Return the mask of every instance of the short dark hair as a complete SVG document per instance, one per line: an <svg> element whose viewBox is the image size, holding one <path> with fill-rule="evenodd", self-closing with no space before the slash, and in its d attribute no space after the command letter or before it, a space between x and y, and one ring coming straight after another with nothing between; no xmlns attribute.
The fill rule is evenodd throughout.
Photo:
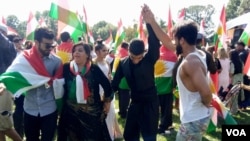
<svg viewBox="0 0 250 141"><path fill-rule="evenodd" d="M237 45L241 45L239 46L245 47L245 43L243 41L239 41L235 44Z"/></svg>
<svg viewBox="0 0 250 141"><path fill-rule="evenodd" d="M95 48L94 46L95 51L98 51L105 47L105 44L103 44L103 39L97 39L95 43Z"/></svg>
<svg viewBox="0 0 250 141"><path fill-rule="evenodd" d="M145 49L145 45L143 41L144 40L138 39L132 39L129 46L129 52L135 55L139 55L143 53L144 53Z"/></svg>
<svg viewBox="0 0 250 141"><path fill-rule="evenodd" d="M130 44L126 42L122 42L121 44L121 48L128 49L129 45Z"/></svg>
<svg viewBox="0 0 250 141"><path fill-rule="evenodd" d="M197 44L196 43L198 31L198 27L196 23L192 21L184 21L177 23L174 27L173 32L176 38L179 40L182 38L184 38L188 44L193 45Z"/></svg>
<svg viewBox="0 0 250 141"><path fill-rule="evenodd" d="M49 39L50 40L54 39L55 36L52 30L46 27L40 27L36 29L34 35L34 40L38 40L36 41L41 42L43 38Z"/></svg>
<svg viewBox="0 0 250 141"><path fill-rule="evenodd" d="M65 32L67 31L63 32L60 34L60 38L62 42L66 42L70 39L70 35L69 32Z"/></svg>

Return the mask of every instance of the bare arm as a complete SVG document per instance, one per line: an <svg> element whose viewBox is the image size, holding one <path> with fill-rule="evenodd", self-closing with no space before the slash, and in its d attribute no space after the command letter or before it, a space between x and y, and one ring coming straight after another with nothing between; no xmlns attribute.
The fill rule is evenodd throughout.
<svg viewBox="0 0 250 141"><path fill-rule="evenodd" d="M183 74L184 74L188 77L184 77L187 78L185 82L186 82L186 87L191 91L198 91L201 97L202 102L205 106L209 107L212 99L212 94L210 89L208 80L206 75L207 73L205 68L201 61L199 60L197 56L189 56L184 63L182 67L183 69ZM195 66L197 67L192 67Z"/></svg>
<svg viewBox="0 0 250 141"><path fill-rule="evenodd" d="M143 8L142 12L143 18L146 23L150 24L155 33L157 37L162 43L165 47L173 51L177 50L176 49L174 45L171 40L171 39L161 28L156 21L154 15L150 9L147 5L144 5Z"/></svg>

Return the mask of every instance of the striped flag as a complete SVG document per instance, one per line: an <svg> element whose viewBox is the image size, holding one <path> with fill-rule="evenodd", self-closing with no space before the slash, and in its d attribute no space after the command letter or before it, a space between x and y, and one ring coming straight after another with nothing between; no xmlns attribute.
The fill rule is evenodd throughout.
<svg viewBox="0 0 250 141"><path fill-rule="evenodd" d="M26 40L34 40L34 32L39 25L38 22L32 12L30 12L29 17L27 22L26 35Z"/></svg>
<svg viewBox="0 0 250 141"><path fill-rule="evenodd" d="M224 123L228 125L236 125L237 123L230 113L228 109L225 106L217 95L216 93L217 93L214 85L212 81L210 79L210 84L209 82L210 89L213 94L212 101L211 103L214 109L214 111L211 119L207 129L207 132L210 132L215 131L217 126L218 122L217 116L219 115L220 116L224 119Z"/></svg>
<svg viewBox="0 0 250 141"><path fill-rule="evenodd" d="M30 50L26 50L23 54L17 56L16 58L8 69L0 77L0 82L3 82L6 86L9 91L13 93L15 97L17 97L29 90L43 85L47 85L49 86L51 82L50 82L52 78L48 73L44 65L38 56L38 52L33 54L34 50L36 50L36 47L34 47ZM62 64L56 73L56 76L53 78L62 78Z"/></svg>
<svg viewBox="0 0 250 141"><path fill-rule="evenodd" d="M125 37L125 33L123 27L122 20L120 19L118 23L117 34L116 32L115 41L115 48L114 46L115 53L117 49L120 44L121 44Z"/></svg>
<svg viewBox="0 0 250 141"><path fill-rule="evenodd" d="M244 30L239 39L239 41L243 41L245 44L245 45L249 46L247 45L250 45L250 24L247 24L247 25Z"/></svg>
<svg viewBox="0 0 250 141"><path fill-rule="evenodd" d="M172 72L175 64L177 60L177 58L176 54L172 51L163 46L160 49L160 59L156 62L155 67L155 73L154 71L155 78L155 82L158 94L160 95L163 94L170 93L173 91L173 87Z"/></svg>
<svg viewBox="0 0 250 141"><path fill-rule="evenodd" d="M70 33L73 40L76 42L78 41L78 37L81 36L82 36L84 29L82 21L81 21L76 13L77 12L73 12L68 9L65 8L60 5L53 3L51 3L50 11L49 16L54 19L60 21L60 26L62 27L58 27L60 31L57 31L60 33L66 31Z"/></svg>
<svg viewBox="0 0 250 141"><path fill-rule="evenodd" d="M214 36L215 51L216 51L224 45L225 45L226 33L226 15L225 6L223 5L220 16L219 24L216 32Z"/></svg>

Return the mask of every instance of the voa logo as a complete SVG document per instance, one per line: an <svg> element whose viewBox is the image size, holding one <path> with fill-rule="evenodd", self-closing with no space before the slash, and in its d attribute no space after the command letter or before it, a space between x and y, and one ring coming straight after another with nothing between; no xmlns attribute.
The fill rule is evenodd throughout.
<svg viewBox="0 0 250 141"><path fill-rule="evenodd" d="M244 129L226 129L226 132L228 136L246 136L246 133Z"/></svg>

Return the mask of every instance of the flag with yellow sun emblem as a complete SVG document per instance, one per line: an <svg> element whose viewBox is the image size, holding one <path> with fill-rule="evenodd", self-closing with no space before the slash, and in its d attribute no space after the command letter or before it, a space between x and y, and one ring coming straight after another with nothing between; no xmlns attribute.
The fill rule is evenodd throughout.
<svg viewBox="0 0 250 141"><path fill-rule="evenodd" d="M175 64L177 60L177 58L176 54L172 51L168 50L166 47L162 46L160 49L160 57L158 61L156 62L155 67L155 73L154 71L155 78L155 82L157 89L157 91L159 95L164 94L172 93L173 89L172 72Z"/></svg>

